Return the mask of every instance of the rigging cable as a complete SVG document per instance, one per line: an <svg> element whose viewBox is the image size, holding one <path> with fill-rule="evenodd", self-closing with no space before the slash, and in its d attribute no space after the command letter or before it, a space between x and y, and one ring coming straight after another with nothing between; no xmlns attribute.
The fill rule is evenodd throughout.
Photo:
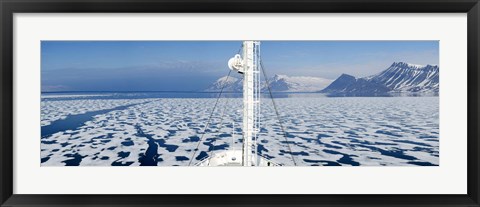
<svg viewBox="0 0 480 207"><path fill-rule="evenodd" d="M288 140L287 139L287 135L280 117L276 103L273 97L272 91L271 90L269 81L265 69L263 65L263 61L261 59L260 61L260 65L264 76L269 93L271 98L276 115L278 119L279 123L281 129L287 145L290 152L291 157L294 164L296 167L296 162Z"/></svg>
<svg viewBox="0 0 480 207"><path fill-rule="evenodd" d="M213 116L213 114L220 98L222 94L224 89L226 86L232 70L229 70L229 72L226 79L225 84L223 85L215 103L214 107L212 111L205 127L202 134L201 138L198 143L196 147L188 165L189 166L190 166L192 162L195 155L196 155L196 151L198 151L199 146L202 141L205 134L206 134L206 130L208 127L210 123L210 121ZM243 48L243 43L242 43L237 53L238 55L240 52ZM214 139L212 147L212 152L213 154L214 146L216 139ZM221 118L222 120L223 123L223 114ZM221 129L220 127L219 132ZM226 110L226 105L225 108Z"/></svg>
<svg viewBox="0 0 480 207"><path fill-rule="evenodd" d="M217 137L219 137L221 133L221 129L223 128L223 123L225 112L226 112L229 101L228 97L227 99L226 97L226 103L225 103L223 111L220 117L220 126L217 132ZM210 155L210 157L213 157L213 153L215 149L215 145L217 138L214 137L212 143L212 151ZM226 85L228 80L228 76L226 81L225 85ZM210 163L210 161L208 164L209 167ZM233 140L233 137L232 138ZM232 146L233 148L233 145Z"/></svg>
<svg viewBox="0 0 480 207"><path fill-rule="evenodd" d="M225 84L224 83L219 94L217 98L214 106L207 121L207 123L204 128L202 135L195 149L194 148L194 152L192 155L189 163L188 166L190 166L193 160L196 153L197 152L201 142L203 141L204 136L212 118L219 101L220 98L223 92L223 91L227 84L228 78L229 78L232 71L233 70L229 70L229 72L226 79Z"/></svg>

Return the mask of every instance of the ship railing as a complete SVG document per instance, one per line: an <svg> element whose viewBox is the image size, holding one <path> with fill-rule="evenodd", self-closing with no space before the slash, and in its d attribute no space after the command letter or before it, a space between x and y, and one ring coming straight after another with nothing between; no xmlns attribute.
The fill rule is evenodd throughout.
<svg viewBox="0 0 480 207"><path fill-rule="evenodd" d="M269 158L268 158L265 156L261 154L256 153L258 154L256 155L264 159L273 164L273 166L283 166L281 164L274 162Z"/></svg>
<svg viewBox="0 0 480 207"><path fill-rule="evenodd" d="M256 155L266 160L271 163L272 163L273 166L281 166L283 165L275 162L274 162L269 158L264 155L256 153L258 154ZM211 157L207 155L208 156L206 156L198 161L195 165L195 166L199 166L205 162L209 159L211 158Z"/></svg>
<svg viewBox="0 0 480 207"><path fill-rule="evenodd" d="M195 165L195 166L199 166L200 165L210 158L210 156L206 155L208 156L206 156L198 161Z"/></svg>

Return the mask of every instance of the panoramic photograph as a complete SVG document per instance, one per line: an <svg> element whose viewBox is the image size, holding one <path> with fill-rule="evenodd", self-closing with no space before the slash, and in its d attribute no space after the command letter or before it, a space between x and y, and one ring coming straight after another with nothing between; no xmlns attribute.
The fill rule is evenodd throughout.
<svg viewBox="0 0 480 207"><path fill-rule="evenodd" d="M78 166L186 166L195 167L246 166L270 167L293 166L315 167L328 166L439 166L439 41L291 41L240 40L236 41L41 41L41 112L40 163L41 167Z"/></svg>

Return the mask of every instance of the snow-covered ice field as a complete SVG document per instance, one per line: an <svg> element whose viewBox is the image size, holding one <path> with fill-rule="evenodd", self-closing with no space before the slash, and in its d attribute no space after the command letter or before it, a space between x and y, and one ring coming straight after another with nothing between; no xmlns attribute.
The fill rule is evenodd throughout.
<svg viewBox="0 0 480 207"><path fill-rule="evenodd" d="M170 166L187 166L192 158L193 163L222 149L241 148L241 98L225 98L221 99L203 140L200 140L209 116L215 102L216 98L126 97L107 98L110 96L66 96L42 97L41 110L41 123L42 129L40 162L42 166L132 166L147 165ZM439 164L439 97L345 97L333 98L314 95L296 96L275 99L287 134L287 142L283 136L270 99L262 99L261 112L262 129L258 141L258 153L286 166L293 166L292 154L297 165L302 166L318 165L323 166L419 166ZM198 144L199 148L194 157L192 152ZM232 130L236 133L232 139ZM291 153L287 144L291 146Z"/></svg>

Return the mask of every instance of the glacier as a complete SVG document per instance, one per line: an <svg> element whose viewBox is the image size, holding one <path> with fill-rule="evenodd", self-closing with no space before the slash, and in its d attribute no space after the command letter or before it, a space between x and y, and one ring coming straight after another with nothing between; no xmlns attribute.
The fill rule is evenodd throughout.
<svg viewBox="0 0 480 207"><path fill-rule="evenodd" d="M332 80L324 78L319 77L305 76L294 76L280 75L276 74L268 80L271 90L275 92L315 92L323 89L330 84ZM218 79L204 90L210 92L216 92L221 91L222 87L225 87L223 91L234 92L242 92L243 88L242 78L224 76ZM264 91L268 90L267 82L263 79L261 82L261 90Z"/></svg>

